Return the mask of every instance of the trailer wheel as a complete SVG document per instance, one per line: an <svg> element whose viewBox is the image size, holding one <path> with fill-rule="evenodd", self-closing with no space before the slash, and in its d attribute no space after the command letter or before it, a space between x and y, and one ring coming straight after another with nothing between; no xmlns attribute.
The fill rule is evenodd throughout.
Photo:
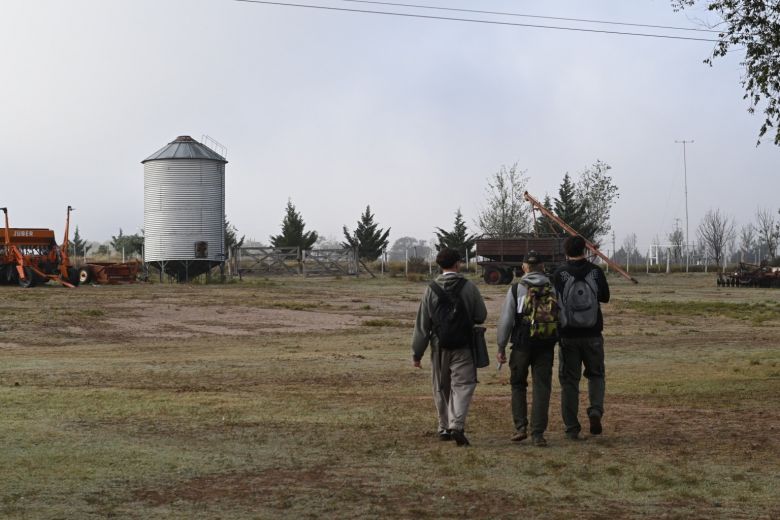
<svg viewBox="0 0 780 520"><path fill-rule="evenodd" d="M487 284L492 285L496 285L500 284L503 278L501 271L493 267L485 267L483 275L483 279Z"/></svg>
<svg viewBox="0 0 780 520"><path fill-rule="evenodd" d="M35 273L29 267L24 268L25 279L18 278L18 283L20 287L25 288L29 288L35 286Z"/></svg>
<svg viewBox="0 0 780 520"><path fill-rule="evenodd" d="M92 278L92 274L90 269L87 267L83 267L79 270L78 275L80 284L85 284L90 282Z"/></svg>
<svg viewBox="0 0 780 520"><path fill-rule="evenodd" d="M78 269L71 267L67 269L68 277L67 281L74 286L78 286L80 282L80 274Z"/></svg>
<svg viewBox="0 0 780 520"><path fill-rule="evenodd" d="M514 277L514 273L512 268L507 268L509 269L502 269L501 272L501 278L500 283L503 284L510 284L512 281Z"/></svg>

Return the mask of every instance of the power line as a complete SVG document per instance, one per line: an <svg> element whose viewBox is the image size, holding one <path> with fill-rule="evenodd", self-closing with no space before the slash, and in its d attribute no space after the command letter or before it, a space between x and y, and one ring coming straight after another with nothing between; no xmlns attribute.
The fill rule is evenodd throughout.
<svg viewBox="0 0 780 520"><path fill-rule="evenodd" d="M359 13L435 20L465 22L517 27L523 27L556 30L608 34L617 35L694 41L711 42L716 42L720 40L713 39L657 34L639 33L592 29L532 24L463 18L416 14L343 8L292 3L263 0L235 0L233 1L248 3L289 7L294 7L343 12Z"/></svg>
<svg viewBox="0 0 780 520"><path fill-rule="evenodd" d="M508 12L452 8L435 6L399 3L369 0L341 0L347 2L369 4L436 10L444 11L507 16L537 19L603 24L608 25L628 26L661 29L714 33L719 33L720 31L709 29L659 25L612 21L592 19L586 19L537 15Z"/></svg>

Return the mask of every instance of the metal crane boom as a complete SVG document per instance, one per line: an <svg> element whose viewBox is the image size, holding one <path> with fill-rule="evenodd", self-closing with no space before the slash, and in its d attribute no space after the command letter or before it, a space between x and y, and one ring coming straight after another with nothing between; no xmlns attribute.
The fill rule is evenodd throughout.
<svg viewBox="0 0 780 520"><path fill-rule="evenodd" d="M526 191L524 197L533 207L541 212L545 216L557 224L569 234L573 236L582 235L546 208L536 199ZM611 267L621 274L622 276L636 284L639 282L627 272L601 252L595 245L583 237L587 249L607 263Z"/></svg>

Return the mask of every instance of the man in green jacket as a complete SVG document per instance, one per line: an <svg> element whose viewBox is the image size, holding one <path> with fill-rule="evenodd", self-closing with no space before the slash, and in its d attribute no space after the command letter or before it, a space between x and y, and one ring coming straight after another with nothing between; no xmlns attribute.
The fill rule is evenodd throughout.
<svg viewBox="0 0 780 520"><path fill-rule="evenodd" d="M441 345L439 338L439 325L434 318L441 299L436 289L430 286L426 290L418 310L412 341L412 355L413 367L421 368L421 360L429 344L431 345L431 357L433 396L438 415L438 433L440 440L455 440L458 446L468 446L469 442L464 433L466 416L476 387L476 371L469 339L465 338L457 344ZM459 273L461 260L460 253L454 249L444 248L438 253L436 261L443 271L433 282L453 300L462 302L463 318L468 321L467 328L483 323L488 315L482 296L476 286Z"/></svg>

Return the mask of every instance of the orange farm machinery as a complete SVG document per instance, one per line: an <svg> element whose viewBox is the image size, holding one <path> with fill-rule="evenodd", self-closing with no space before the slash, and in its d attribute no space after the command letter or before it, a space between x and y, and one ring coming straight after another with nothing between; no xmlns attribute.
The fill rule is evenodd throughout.
<svg viewBox="0 0 780 520"><path fill-rule="evenodd" d="M4 212L5 226L2 234L3 242L0 251L0 283L16 283L25 288L52 280L56 281L66 287L72 288L79 284L79 271L71 266L68 255L68 241L70 214L73 208L68 205L64 237L62 245L57 245L54 231L40 228L10 228L7 208L0 208Z"/></svg>

